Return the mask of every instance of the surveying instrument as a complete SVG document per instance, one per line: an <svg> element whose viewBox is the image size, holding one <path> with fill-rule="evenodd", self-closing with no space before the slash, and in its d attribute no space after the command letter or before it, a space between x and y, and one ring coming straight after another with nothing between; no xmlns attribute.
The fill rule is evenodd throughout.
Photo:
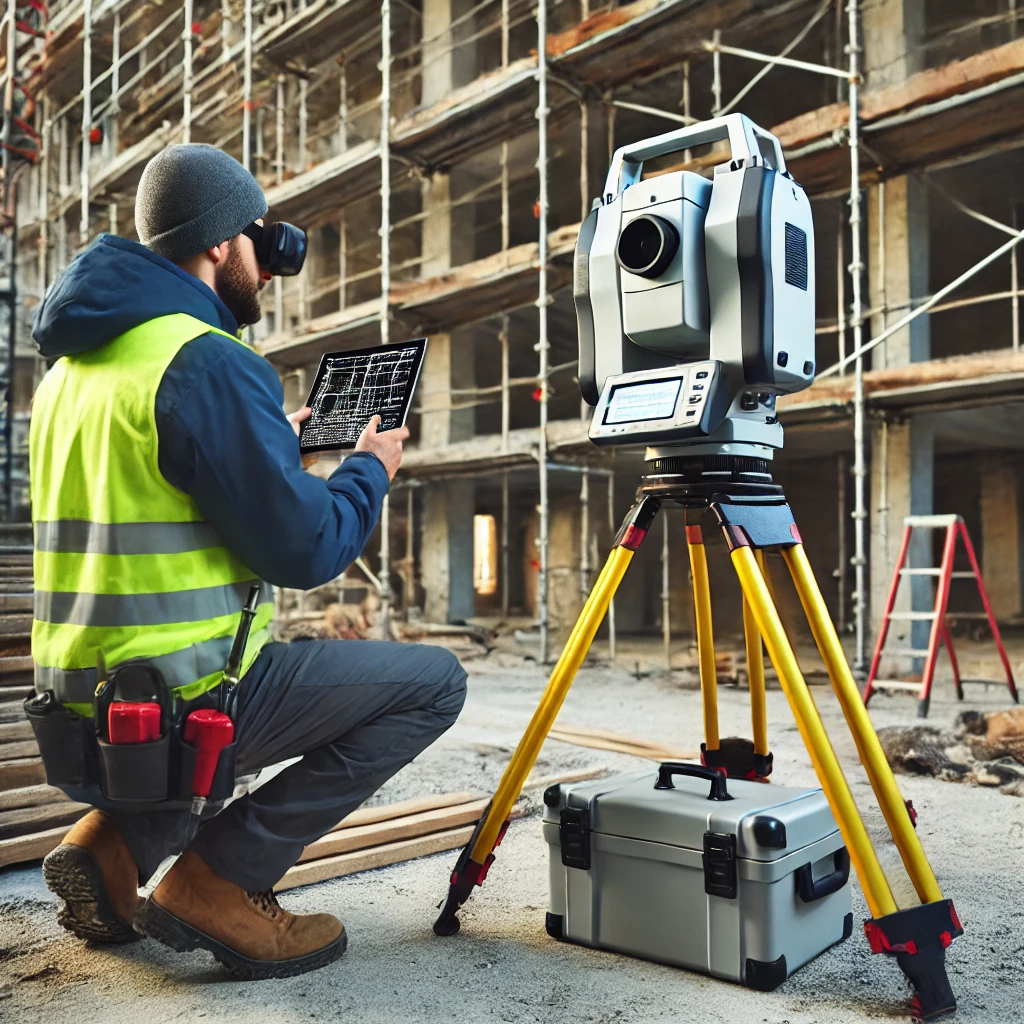
<svg viewBox="0 0 1024 1024"><path fill-rule="evenodd" d="M647 469L606 561L553 670L545 691L487 809L452 871L448 896L433 929L440 936L459 931L458 910L485 877L510 820L510 813L629 564L663 505L683 507L692 573L704 723L703 763L736 778L765 778L772 768L767 735L762 641L766 647L863 889L871 917L863 926L872 951L893 956L916 991L913 1011L926 1020L956 1007L945 969L945 947L963 931L951 901L943 897L855 683L784 494L769 472L773 452L784 443L775 410L776 396L801 391L813 382L815 337L813 228L809 200L787 171L779 139L735 113L617 149L602 194L581 227L575 253L574 295L579 331L579 378L583 396L595 409L589 436L596 445L645 445ZM764 572L763 553L781 551L877 800L921 904L899 909L772 600ZM709 512L722 533L741 586L753 730L753 747L720 742L708 568L699 521ZM686 170L643 178L644 163L686 150L727 141L731 157L716 166L713 181Z"/></svg>

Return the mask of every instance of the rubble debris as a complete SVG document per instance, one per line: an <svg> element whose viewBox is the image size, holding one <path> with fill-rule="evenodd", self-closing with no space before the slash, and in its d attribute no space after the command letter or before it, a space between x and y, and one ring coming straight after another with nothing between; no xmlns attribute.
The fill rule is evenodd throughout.
<svg viewBox="0 0 1024 1024"><path fill-rule="evenodd" d="M887 758L894 771L910 774L930 775L943 780L998 788L1006 795L1024 796L1024 706L1003 711L986 713L968 710L958 716L951 729L922 725L882 727L877 734Z"/></svg>

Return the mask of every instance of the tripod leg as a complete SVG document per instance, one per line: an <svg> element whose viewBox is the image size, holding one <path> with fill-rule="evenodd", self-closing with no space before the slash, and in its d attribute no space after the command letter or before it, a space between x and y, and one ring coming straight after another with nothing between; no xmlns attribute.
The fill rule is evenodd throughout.
<svg viewBox="0 0 1024 1024"><path fill-rule="evenodd" d="M875 794L904 864L922 902L929 903L943 898L916 832L906 810L906 806L856 685L802 545L798 544L784 549L783 553L819 650Z"/></svg>
<svg viewBox="0 0 1024 1024"><path fill-rule="evenodd" d="M765 679L761 636L748 601L743 597L743 617L749 692L750 692L753 742L755 755L767 758L769 754L767 723ZM763 572L763 553L757 550L756 554L759 569Z"/></svg>
<svg viewBox="0 0 1024 1024"><path fill-rule="evenodd" d="M476 885L482 884L493 857L493 852L503 836L513 806L551 728L579 668L585 658L612 599L634 554L653 522L659 508L658 499L646 497L627 514L607 560L552 672L540 702L473 835L461 854L452 873L447 900L432 929L439 935L452 935L460 928L456 913Z"/></svg>
<svg viewBox="0 0 1024 1024"><path fill-rule="evenodd" d="M719 721L717 699L717 670L714 646L709 576L705 550L700 525L686 526L686 536L690 560L692 578L705 739L704 747L705 751L718 751L720 746Z"/></svg>
<svg viewBox="0 0 1024 1024"><path fill-rule="evenodd" d="M835 754L801 672L749 543L734 546L730 537L731 557L745 596L748 601L797 723L860 880L872 917L880 917L897 912L897 906Z"/></svg>

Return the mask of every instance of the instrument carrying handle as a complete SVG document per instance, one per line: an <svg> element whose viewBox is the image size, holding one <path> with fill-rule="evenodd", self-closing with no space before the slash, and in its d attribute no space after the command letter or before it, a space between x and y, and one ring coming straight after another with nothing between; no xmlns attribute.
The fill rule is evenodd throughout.
<svg viewBox="0 0 1024 1024"><path fill-rule="evenodd" d="M728 140L732 159L748 161L756 154L765 155L766 148L772 152L771 163L781 174L787 170L781 144L773 134L761 128L744 115L736 113L708 120L617 149L613 155L606 180L603 201L608 203L623 190L641 179L644 162L699 146Z"/></svg>
<svg viewBox="0 0 1024 1024"><path fill-rule="evenodd" d="M678 762L665 762L660 765L658 776L654 788L658 790L666 790L675 788L672 782L672 776L683 775L698 778L710 782L709 800L725 801L733 799L727 790L726 777L724 771L699 765L695 765Z"/></svg>
<svg viewBox="0 0 1024 1024"><path fill-rule="evenodd" d="M812 867L810 863L803 865L795 874L798 894L803 902L810 903L837 892L846 885L850 878L851 861L848 849L844 846L834 853L834 870L828 875L815 881L812 875Z"/></svg>

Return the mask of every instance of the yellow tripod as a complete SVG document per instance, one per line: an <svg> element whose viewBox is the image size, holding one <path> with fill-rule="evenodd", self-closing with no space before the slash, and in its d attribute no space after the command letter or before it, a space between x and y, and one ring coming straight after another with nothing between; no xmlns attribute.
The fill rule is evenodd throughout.
<svg viewBox="0 0 1024 1024"><path fill-rule="evenodd" d="M673 471L645 477L609 555L554 668L540 702L482 818L452 872L448 896L433 929L440 936L459 931L457 910L484 879L508 824L510 813L629 564L664 502L713 513L727 544L744 595L744 616L754 735L753 775L766 775L769 767L761 640L767 649L862 886L871 916L863 927L873 952L893 955L915 989L914 1012L926 1021L956 1008L945 970L944 949L962 930L951 901L943 898L858 690L811 569L788 503L766 472L766 463L734 456L716 456L711 459L665 459ZM782 624L758 560L766 549L780 549L790 572L816 643L890 832L921 902L917 907L899 910ZM713 767L720 758L715 667L707 564L699 526L686 528L693 575L705 731L704 760Z"/></svg>

